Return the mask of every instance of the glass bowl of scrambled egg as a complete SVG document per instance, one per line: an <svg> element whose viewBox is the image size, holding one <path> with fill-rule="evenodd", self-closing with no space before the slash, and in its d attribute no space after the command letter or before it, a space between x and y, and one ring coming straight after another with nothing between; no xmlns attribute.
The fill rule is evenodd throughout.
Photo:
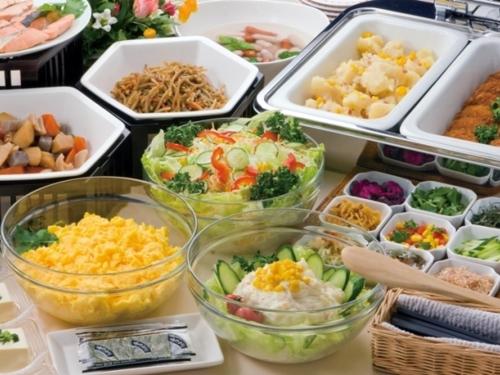
<svg viewBox="0 0 500 375"><path fill-rule="evenodd" d="M112 177L92 177L69 180L46 186L27 195L15 203L5 215L1 229L2 243L7 262L16 275L18 281L39 308L52 315L67 322L79 325L104 324L142 318L167 301L181 283L185 269L185 251L197 228L197 219L192 209L181 197L152 184L135 179ZM159 204L153 197L159 192L168 195L173 207Z"/></svg>
<svg viewBox="0 0 500 375"><path fill-rule="evenodd" d="M304 209L282 208L270 208L265 210L251 211L234 215L211 224L198 233L188 248L188 286L196 301L200 312L216 334L242 353L261 360L280 363L299 363L313 361L329 355L341 348L365 327L382 300L384 288L350 271L343 265L340 253L345 246L364 246L383 253L382 247L371 234L345 222L345 226L332 226L323 219L327 214Z"/></svg>

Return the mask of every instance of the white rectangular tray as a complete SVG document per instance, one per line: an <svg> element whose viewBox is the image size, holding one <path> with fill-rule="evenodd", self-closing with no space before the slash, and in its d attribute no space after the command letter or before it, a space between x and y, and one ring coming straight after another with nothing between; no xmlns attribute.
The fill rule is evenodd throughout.
<svg viewBox="0 0 500 375"><path fill-rule="evenodd" d="M138 375L155 374L196 369L201 368L215 366L223 363L224 358L218 342L216 336L206 323L198 313L193 313L149 319L135 322L138 323L152 323L159 322L167 324L182 322L188 325L189 332L196 355L188 362L173 362L155 365L112 370L92 371L91 374L96 375ZM78 329L69 329L65 330L52 332L47 335L49 350L52 360L54 366L59 375L80 375L84 374L81 370L78 359L77 351L78 349L76 333Z"/></svg>
<svg viewBox="0 0 500 375"><path fill-rule="evenodd" d="M480 38L472 41L461 54L404 121L400 129L401 133L411 139L462 150L473 155L500 159L500 147L497 147L470 141L449 137L442 135L446 130L455 116L462 108L473 92L488 76L500 70L500 35Z"/></svg>
<svg viewBox="0 0 500 375"><path fill-rule="evenodd" d="M278 78L272 81L258 96L257 100L259 105L265 109L283 109L293 116L296 112L298 117L311 119L326 124L330 123L341 124L347 128L352 128L356 125L375 130L387 130L398 124L407 113L434 83L466 45L467 39L466 34L445 27L383 14L367 14L354 17L347 22L308 59L302 64L298 68L290 78L268 98L269 91L274 89L273 84L277 82ZM315 75L326 76L330 75L341 62L354 58L358 55L356 47L356 42L362 32L368 31L381 36L387 41L392 40L401 40L406 48L416 50L424 48L430 49L436 57L436 61L405 97L388 115L378 119L366 119L332 113L318 109L309 108L304 105L311 80Z"/></svg>

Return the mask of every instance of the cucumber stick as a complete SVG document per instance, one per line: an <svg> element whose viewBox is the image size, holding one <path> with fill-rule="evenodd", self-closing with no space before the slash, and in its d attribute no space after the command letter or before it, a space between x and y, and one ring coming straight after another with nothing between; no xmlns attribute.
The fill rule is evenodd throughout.
<svg viewBox="0 0 500 375"><path fill-rule="evenodd" d="M344 302L348 302L353 300L360 294L363 289L365 282L366 281L362 278L356 277L351 277L348 281L346 286L344 290Z"/></svg>
<svg viewBox="0 0 500 375"><path fill-rule="evenodd" d="M228 163L230 167L236 170L241 170L245 168L249 163L249 157L246 151L241 148L237 147L230 149L227 153L226 158Z"/></svg>
<svg viewBox="0 0 500 375"><path fill-rule="evenodd" d="M216 265L216 275L221 286L225 294L230 294L234 291L241 280L240 279L237 274L231 266L226 262L222 260L219 260Z"/></svg>
<svg viewBox="0 0 500 375"><path fill-rule="evenodd" d="M293 250L292 246L288 245L284 245L280 247L276 255L279 260L283 260L288 259L294 261L296 261Z"/></svg>
<svg viewBox="0 0 500 375"><path fill-rule="evenodd" d="M203 172L202 168L198 165L192 164L194 165L188 165L183 167L178 171L181 173L188 173L190 177L190 180L193 181L197 180L202 176Z"/></svg>
<svg viewBox="0 0 500 375"><path fill-rule="evenodd" d="M321 256L316 253L308 257L306 261L313 272L317 278L321 280L323 276L323 272L324 264L322 259Z"/></svg>

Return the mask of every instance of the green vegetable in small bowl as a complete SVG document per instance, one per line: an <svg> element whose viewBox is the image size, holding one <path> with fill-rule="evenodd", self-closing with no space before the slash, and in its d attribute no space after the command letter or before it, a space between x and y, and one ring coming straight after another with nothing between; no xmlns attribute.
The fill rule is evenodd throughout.
<svg viewBox="0 0 500 375"><path fill-rule="evenodd" d="M410 203L412 207L426 211L448 216L453 216L462 214L466 207L466 204L464 204L462 194L455 188L442 186L426 190L418 188L412 193Z"/></svg>
<svg viewBox="0 0 500 375"><path fill-rule="evenodd" d="M477 177L483 177L489 174L490 170L489 168L483 166L470 163L463 162L458 160L444 158L442 160L442 164L445 168Z"/></svg>

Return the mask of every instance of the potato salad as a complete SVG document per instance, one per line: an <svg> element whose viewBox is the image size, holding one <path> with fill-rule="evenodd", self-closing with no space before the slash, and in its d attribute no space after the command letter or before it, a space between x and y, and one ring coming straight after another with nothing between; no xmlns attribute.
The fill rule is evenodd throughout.
<svg viewBox="0 0 500 375"><path fill-rule="evenodd" d="M357 40L357 57L341 63L330 76L316 76L312 78L308 97L305 102L305 106L340 114L370 119L385 117L405 96L434 63L435 58L431 50L425 49L416 51L406 49L402 42L396 40L386 41L380 36L365 31Z"/></svg>

